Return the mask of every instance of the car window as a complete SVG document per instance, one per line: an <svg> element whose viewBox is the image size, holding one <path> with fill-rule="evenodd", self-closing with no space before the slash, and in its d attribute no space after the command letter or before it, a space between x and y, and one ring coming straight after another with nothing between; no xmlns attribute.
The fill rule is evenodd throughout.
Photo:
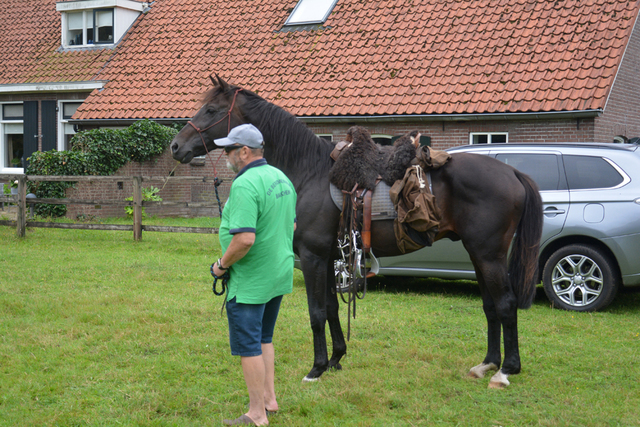
<svg viewBox="0 0 640 427"><path fill-rule="evenodd" d="M570 155L564 155L564 161L569 187L571 190L584 189L607 188L614 187L623 182L624 179L613 166L601 157Z"/></svg>
<svg viewBox="0 0 640 427"><path fill-rule="evenodd" d="M558 156L554 154L513 153L506 153L504 154L498 154L496 158L530 176L537 184L541 191L550 190L557 190L567 185L561 185L562 181L558 164Z"/></svg>

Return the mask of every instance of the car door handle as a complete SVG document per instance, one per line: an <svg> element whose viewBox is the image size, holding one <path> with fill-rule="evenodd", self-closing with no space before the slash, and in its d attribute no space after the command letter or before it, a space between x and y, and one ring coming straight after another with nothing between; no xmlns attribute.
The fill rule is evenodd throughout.
<svg viewBox="0 0 640 427"><path fill-rule="evenodd" d="M564 214L565 212L565 210L556 208L557 207L547 207L543 212L544 215L555 215Z"/></svg>

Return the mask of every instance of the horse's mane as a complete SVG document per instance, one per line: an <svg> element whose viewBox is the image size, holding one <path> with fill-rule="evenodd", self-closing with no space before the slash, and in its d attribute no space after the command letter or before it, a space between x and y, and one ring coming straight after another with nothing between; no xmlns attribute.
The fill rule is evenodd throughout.
<svg viewBox="0 0 640 427"><path fill-rule="evenodd" d="M329 156L334 146L329 142L316 136L304 123L285 110L267 101L258 95L244 88L241 93L247 101L243 103L242 112L244 117L260 129L265 140L265 157L269 163L281 169L285 172L296 170L304 170L317 173L327 173L332 164ZM227 94L233 95L239 88L231 85L227 90ZM210 92L205 95L207 99L211 99L216 95Z"/></svg>

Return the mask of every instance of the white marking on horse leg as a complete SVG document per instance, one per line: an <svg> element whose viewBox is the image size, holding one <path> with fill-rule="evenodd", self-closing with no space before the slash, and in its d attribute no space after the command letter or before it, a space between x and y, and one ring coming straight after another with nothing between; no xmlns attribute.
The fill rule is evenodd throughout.
<svg viewBox="0 0 640 427"><path fill-rule="evenodd" d="M491 363L488 364L482 363L479 365L472 367L467 375L470 377L477 378L482 378L485 376L486 372L493 370L497 370L498 368L495 364Z"/></svg>
<svg viewBox="0 0 640 427"><path fill-rule="evenodd" d="M319 377L315 378L310 378L307 376L305 376L302 380L303 383L308 383L315 382L319 381Z"/></svg>
<svg viewBox="0 0 640 427"><path fill-rule="evenodd" d="M488 387L490 388L497 389L501 389L507 387L510 383L508 380L508 374L504 374L500 369L491 379Z"/></svg>

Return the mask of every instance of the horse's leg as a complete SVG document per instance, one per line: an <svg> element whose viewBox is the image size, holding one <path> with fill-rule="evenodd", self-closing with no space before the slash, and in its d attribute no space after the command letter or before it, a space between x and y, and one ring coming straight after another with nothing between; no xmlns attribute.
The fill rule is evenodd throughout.
<svg viewBox="0 0 640 427"><path fill-rule="evenodd" d="M501 362L500 343L501 345L501 325L496 313L495 307L490 296L483 290L483 308L487 321L488 330L487 347L487 353L482 363L471 368L467 376L475 378L483 378L488 371L498 370L500 366Z"/></svg>
<svg viewBox="0 0 640 427"><path fill-rule="evenodd" d="M483 307L488 324L488 350L485 359L481 365L472 368L471 372L483 374L492 369L500 368L500 337L502 328L505 345L505 356L501 369L490 379L489 388L503 388L509 385L508 376L520 372L520 361L517 334L517 301L509 282L506 262L499 260L504 258L499 257L491 261L482 261L475 264L479 283L481 286L483 298Z"/></svg>
<svg viewBox="0 0 640 427"><path fill-rule="evenodd" d="M501 354L500 350L501 340L501 324L498 318L493 300L486 287L481 271L474 262L474 266L477 273L477 280L481 289L483 304L483 310L486 316L488 329L487 345L487 353L482 363L471 368L467 376L475 378L483 378L488 371L498 370L501 364Z"/></svg>
<svg viewBox="0 0 640 427"><path fill-rule="evenodd" d="M309 251L300 249L300 257L302 270L304 275L308 306L310 318L310 323L313 335L314 349L314 363L312 369L303 379L303 381L315 381L327 370L328 366L327 344L325 333L325 326L327 319L327 295L326 291L327 279L327 268L328 260Z"/></svg>
<svg viewBox="0 0 640 427"><path fill-rule="evenodd" d="M339 363L340 359L346 354L346 344L340 322L339 315L339 304L338 297L335 291L334 268L330 261L328 266L327 275L327 285L326 289L327 307L327 315L332 341L332 356L329 362L329 369L335 369L340 370L341 366Z"/></svg>
<svg viewBox="0 0 640 427"><path fill-rule="evenodd" d="M492 377L488 387L493 388L503 388L509 385L508 376L520 373L521 369L521 362L519 352L517 320L517 304L515 295L511 292L502 296L497 304L497 312L502 324L503 331L505 355L501 369Z"/></svg>

